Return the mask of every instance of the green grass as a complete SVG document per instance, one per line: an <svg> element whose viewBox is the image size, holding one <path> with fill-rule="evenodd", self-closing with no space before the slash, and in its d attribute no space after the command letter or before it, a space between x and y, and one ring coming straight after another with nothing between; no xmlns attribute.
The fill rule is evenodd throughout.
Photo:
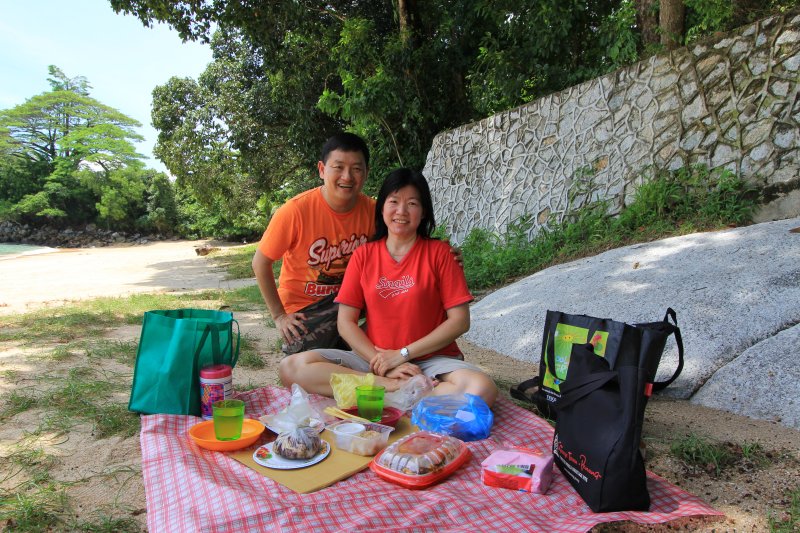
<svg viewBox="0 0 800 533"><path fill-rule="evenodd" d="M0 492L0 523L4 523L8 531L23 532L34 532L51 531L62 524L62 516L68 515L68 508L66 496L63 491L51 484L31 491L9 492Z"/></svg>
<svg viewBox="0 0 800 533"><path fill-rule="evenodd" d="M207 257L213 264L227 272L227 279L241 279L250 278L254 276L251 264L253 257L257 247L257 243L231 249L223 249L212 251Z"/></svg>
<svg viewBox="0 0 800 533"><path fill-rule="evenodd" d="M795 533L800 531L800 486L787 492L787 496L790 502L789 507L784 517L774 517L771 512L768 521L771 533Z"/></svg>
<svg viewBox="0 0 800 533"><path fill-rule="evenodd" d="M90 533L137 533L142 530L135 519L129 517L123 518L116 518L107 516L100 512L95 512L98 517L95 521L81 521L70 525L69 530Z"/></svg>
<svg viewBox="0 0 800 533"><path fill-rule="evenodd" d="M0 410L0 421L4 421L14 416L19 413L24 412L37 406L38 402L35 396L23 389L22 391L14 390L2 397L2 402L0 402L3 406Z"/></svg>
<svg viewBox="0 0 800 533"><path fill-rule="evenodd" d="M232 249L223 249L212 252L208 257L214 265L226 271L227 275L227 279L242 279L253 278L254 274L251 266L253 258L257 248L257 244L249 245ZM273 263L273 273L277 279L280 271L281 262L280 260Z"/></svg>
<svg viewBox="0 0 800 533"><path fill-rule="evenodd" d="M99 337L114 328L125 324L140 325L145 311L158 309L195 308L216 309L225 306L233 312L263 307L263 302L257 286L250 286L233 290L208 290L182 294L141 294L120 298L109 297L77 302L66 306L41 310L20 315L0 317L0 341L17 341L26 344L44 343L65 345L55 358L70 356L73 343Z"/></svg>
<svg viewBox="0 0 800 533"><path fill-rule="evenodd" d="M56 531L128 532L141 531L139 524L130 517L114 517L121 513L112 507L94 511L97 518L90 521L78 521L71 518L71 509L65 487L82 482L89 478L71 482L56 482L48 473L58 460L39 449L18 445L13 451L2 459L3 485L13 487L5 490L0 489L0 522L6 526L4 530L27 532Z"/></svg>
<svg viewBox="0 0 800 533"><path fill-rule="evenodd" d="M733 457L724 445L709 442L701 437L692 434L672 443L670 450L672 454L689 464L700 467L708 471L712 471L718 475L723 467L728 465L733 461Z"/></svg>
<svg viewBox="0 0 800 533"><path fill-rule="evenodd" d="M263 358L258 353L256 349L254 340L250 337L242 334L240 341L240 349L239 358L237 364L245 368L256 369L264 368L266 364Z"/></svg>
<svg viewBox="0 0 800 533"><path fill-rule="evenodd" d="M85 351L87 357L90 361L97 360L115 360L132 368L135 361L138 345L138 341L121 341L115 340L101 339L92 343Z"/></svg>

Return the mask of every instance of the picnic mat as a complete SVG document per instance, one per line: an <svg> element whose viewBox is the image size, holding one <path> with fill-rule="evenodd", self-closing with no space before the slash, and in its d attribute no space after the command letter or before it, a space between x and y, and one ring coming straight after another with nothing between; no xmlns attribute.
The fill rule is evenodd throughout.
<svg viewBox="0 0 800 533"><path fill-rule="evenodd" d="M324 431L320 436L330 444L330 453L323 461L311 466L294 470L283 470L267 468L256 463L253 457L254 450L259 446L250 447L244 450L230 453L229 456L254 470L299 493L309 493L328 486L340 480L345 479L367 467L372 458L349 453L338 450L335 445L335 436L329 431ZM389 436L389 443L393 442L417 429L412 425L407 417L403 417L398 423L395 430ZM275 435L267 430L267 435L261 440L269 442Z"/></svg>
<svg viewBox="0 0 800 533"><path fill-rule="evenodd" d="M317 492L300 494L247 467L224 453L208 451L197 447L187 435L188 428L202 420L196 417L176 415L143 415L141 433L142 467L147 505L148 531L200 531L231 532L265 530L296 532L319 531L362 531L375 530L403 532L466 531L585 532L599 523L628 520L644 524L658 523L693 515L723 515L698 498L648 472L648 487L652 502L650 512L593 513L556 468L550 490L544 496L484 486L480 477L480 462L504 442L541 450L550 450L554 430L543 420L501 397L494 406L495 422L490 439L467 443L473 455L472 459L443 482L423 490L409 490L382 480L368 468ZM267 387L237 395L246 402L247 414L256 417L281 410L290 401L290 390L278 387Z"/></svg>

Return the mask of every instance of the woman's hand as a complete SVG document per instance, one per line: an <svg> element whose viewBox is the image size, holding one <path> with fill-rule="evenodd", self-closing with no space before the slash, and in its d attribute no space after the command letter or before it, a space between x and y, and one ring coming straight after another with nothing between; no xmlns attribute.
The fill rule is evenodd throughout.
<svg viewBox="0 0 800 533"><path fill-rule="evenodd" d="M376 353L370 362L370 371L379 376L386 376L388 372L405 362L405 358L401 355L399 350L388 350L375 346Z"/></svg>
<svg viewBox="0 0 800 533"><path fill-rule="evenodd" d="M392 369L386 373L386 377L391 378L395 378L404 380L413 377L422 373L421 369L416 365L412 363L405 362Z"/></svg>

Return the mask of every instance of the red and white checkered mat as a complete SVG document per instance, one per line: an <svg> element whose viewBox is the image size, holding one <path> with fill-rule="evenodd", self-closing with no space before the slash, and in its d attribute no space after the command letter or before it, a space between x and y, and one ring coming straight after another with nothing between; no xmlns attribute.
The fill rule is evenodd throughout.
<svg viewBox="0 0 800 533"><path fill-rule="evenodd" d="M545 451L551 448L553 430L544 420L500 397L494 406L495 422L490 439L467 443L474 457L445 481L424 490L409 490L382 480L368 469L315 493L299 494L252 470L223 453L201 449L189 439L187 432L200 418L175 415L151 415L142 417L141 446L149 532L204 531L234 532L266 530L297 532L378 530L399 532L468 531L585 532L598 523L627 520L645 524L660 523L687 516L721 514L701 500L649 472L648 487L652 502L650 512L593 513L556 468L553 483L545 496L483 486L480 476L480 462L503 442ZM251 417L277 412L289 403L290 390L276 387L266 387L238 395L246 402L246 411Z"/></svg>

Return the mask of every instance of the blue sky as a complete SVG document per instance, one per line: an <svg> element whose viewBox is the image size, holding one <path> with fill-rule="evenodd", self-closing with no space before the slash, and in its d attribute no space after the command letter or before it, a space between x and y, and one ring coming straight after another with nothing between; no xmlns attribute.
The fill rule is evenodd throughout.
<svg viewBox="0 0 800 533"><path fill-rule="evenodd" d="M90 96L119 110L143 124L139 131L146 139L136 145L139 152L150 158L144 162L148 167L166 171L163 165L151 155L157 134L150 124L151 94L154 87L164 83L173 76L198 78L212 58L209 46L193 42L183 43L176 32L163 23L147 29L134 16L115 13L107 0L0 0L0 109L6 109L22 103L29 97L49 90L47 67L52 64L58 66L68 77L85 76L91 86Z"/></svg>

